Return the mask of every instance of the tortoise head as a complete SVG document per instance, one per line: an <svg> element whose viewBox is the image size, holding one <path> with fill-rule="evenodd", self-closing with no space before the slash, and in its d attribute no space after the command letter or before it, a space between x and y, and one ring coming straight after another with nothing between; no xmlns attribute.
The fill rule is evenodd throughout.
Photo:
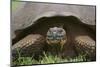
<svg viewBox="0 0 100 67"><path fill-rule="evenodd" d="M53 28L49 28L47 33L46 40L48 44L52 45L53 44L57 44L64 45L66 42L66 32L63 28L59 27L51 27Z"/></svg>

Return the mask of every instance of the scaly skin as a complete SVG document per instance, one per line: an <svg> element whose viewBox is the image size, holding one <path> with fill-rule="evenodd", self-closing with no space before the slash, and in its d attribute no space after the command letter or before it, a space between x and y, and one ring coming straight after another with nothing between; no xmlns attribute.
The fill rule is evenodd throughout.
<svg viewBox="0 0 100 67"><path fill-rule="evenodd" d="M17 54L19 50L19 52L23 57L23 55L30 56L31 55L32 57L32 54L36 55L33 53L40 53L42 51L43 45L42 44L44 43L44 39L41 35L37 34L33 34L35 35L31 34L27 36L18 42L13 45L12 47L12 51L13 55L17 55Z"/></svg>
<svg viewBox="0 0 100 67"><path fill-rule="evenodd" d="M79 36L75 38L75 41L77 45L76 46L78 52L79 50L79 53L85 54L85 55L94 60L95 60L96 48L95 42L91 37L87 36Z"/></svg>

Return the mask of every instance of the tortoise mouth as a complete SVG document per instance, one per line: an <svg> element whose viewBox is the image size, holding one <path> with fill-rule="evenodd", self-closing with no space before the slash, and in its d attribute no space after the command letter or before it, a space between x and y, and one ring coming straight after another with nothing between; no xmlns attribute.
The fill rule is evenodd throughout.
<svg viewBox="0 0 100 67"><path fill-rule="evenodd" d="M58 39L52 40L48 39L47 42L49 44L60 44L61 40L56 40Z"/></svg>

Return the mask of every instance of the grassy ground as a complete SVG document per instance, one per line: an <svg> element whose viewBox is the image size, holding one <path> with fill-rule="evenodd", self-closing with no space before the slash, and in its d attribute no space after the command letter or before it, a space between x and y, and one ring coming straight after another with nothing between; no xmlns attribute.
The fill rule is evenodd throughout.
<svg viewBox="0 0 100 67"><path fill-rule="evenodd" d="M59 63L63 63L67 62L65 63L74 62L84 62L88 60L83 56L81 55L77 56L79 57L71 58L69 57L65 59L59 58L61 57L54 56L49 54L49 55L44 53L44 57L41 58L43 59L38 61L34 59L31 58L33 57L20 57L20 54L17 60L16 58L16 60L11 63L14 65L28 65L41 64L49 64Z"/></svg>

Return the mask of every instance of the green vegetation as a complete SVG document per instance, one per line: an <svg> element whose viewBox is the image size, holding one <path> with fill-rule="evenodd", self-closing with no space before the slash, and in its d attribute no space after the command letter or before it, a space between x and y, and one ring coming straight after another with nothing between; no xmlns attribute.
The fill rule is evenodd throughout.
<svg viewBox="0 0 100 67"><path fill-rule="evenodd" d="M82 62L91 61L88 59L86 59L86 55L81 54L78 56L73 58L69 57L63 58L63 59L60 57L52 55L49 53L47 53L43 52L43 56L41 56L42 59L37 60L39 61L36 60L32 57L21 57L21 55L19 51L19 49L17 49L18 58L14 60L12 59L13 60L12 65L28 65L41 64L50 64L59 63L63 63L76 62Z"/></svg>
<svg viewBox="0 0 100 67"><path fill-rule="evenodd" d="M17 2L20 0L12 0L11 4L12 4L11 8L12 6L12 11L16 11L18 7L19 7L21 2Z"/></svg>
<svg viewBox="0 0 100 67"><path fill-rule="evenodd" d="M82 62L87 61L85 57L86 56L80 55L78 57L72 58L69 57L65 59L63 59L57 56L55 56L48 54L44 53L44 57L43 55L42 60L41 59L38 61L34 59L31 58L33 57L20 57L20 52L19 55L18 60L17 58L14 62L13 60L13 65L28 65L41 64L48 64L59 63L63 63L67 62L65 63L70 62ZM88 59L88 61L89 61L89 60Z"/></svg>

